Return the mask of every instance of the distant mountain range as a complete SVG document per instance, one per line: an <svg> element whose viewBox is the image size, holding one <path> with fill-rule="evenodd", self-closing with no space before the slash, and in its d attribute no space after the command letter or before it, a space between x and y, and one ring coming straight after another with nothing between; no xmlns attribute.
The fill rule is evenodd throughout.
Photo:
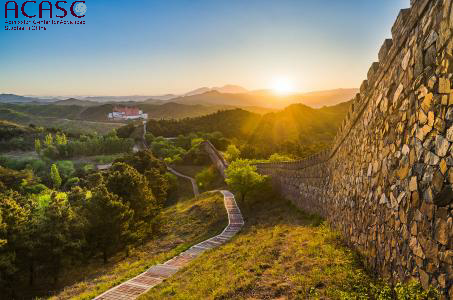
<svg viewBox="0 0 453 300"><path fill-rule="evenodd" d="M220 106L243 107L254 107L272 109L279 109L295 103L301 103L311 107L316 108L335 105L352 99L358 91L357 89L339 89L319 91L304 93L292 94L285 96L280 96L269 90L251 91L236 85L226 85L222 87L212 87L214 88L203 87L178 96L179 95L170 94L158 96L100 96L72 98L61 100L61 97L47 98L42 98L16 95L12 94L0 94L0 103L26 103L47 104L52 103L58 105L74 105L87 107L94 106L105 103L121 103L127 105L136 105L140 103L146 104L161 105L170 102L189 105Z"/></svg>
<svg viewBox="0 0 453 300"><path fill-rule="evenodd" d="M0 103L20 103L41 102L45 103L57 101L59 99L53 98L39 98L23 96L12 94L0 94Z"/></svg>
<svg viewBox="0 0 453 300"><path fill-rule="evenodd" d="M240 86L236 85L226 85L222 87L214 87L212 88L204 87L196 89L185 94L182 96L191 96L203 94L209 92L216 92L226 94L243 94L248 93L250 92L246 89Z"/></svg>
<svg viewBox="0 0 453 300"><path fill-rule="evenodd" d="M197 94L175 98L170 101L183 104L224 105L229 105L237 107L255 106L269 108L282 108L295 103L301 103L314 108L319 108L325 106L332 106L352 99L358 91L357 89L334 89L336 90L319 91L300 94L293 94L285 96L280 96L269 90L254 91L245 93L222 93L216 90L207 91L201 94Z"/></svg>

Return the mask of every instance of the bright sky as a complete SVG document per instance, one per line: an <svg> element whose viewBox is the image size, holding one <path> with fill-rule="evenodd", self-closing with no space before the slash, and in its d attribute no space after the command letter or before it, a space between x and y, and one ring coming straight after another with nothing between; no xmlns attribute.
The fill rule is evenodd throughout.
<svg viewBox="0 0 453 300"><path fill-rule="evenodd" d="M218 86L226 84L238 84L250 89L269 88L282 78L291 83L291 88L300 91L358 87L372 62L377 60L377 53L384 39L391 36L390 30L400 9L409 7L409 0L316 0L159 0L86 0L87 11L84 19L87 25L49 25L46 31L6 31L3 26L0 30L0 93L12 93L30 95L152 95L171 93L182 93L203 86ZM31 16L41 0L36 0L38 4L28 3L27 8ZM4 0L2 4L2 17L5 22ZM54 21L55 15L62 13L54 8ZM25 0L16 0L20 7ZM14 20L13 12L7 20ZM75 20L69 16L64 20Z"/></svg>

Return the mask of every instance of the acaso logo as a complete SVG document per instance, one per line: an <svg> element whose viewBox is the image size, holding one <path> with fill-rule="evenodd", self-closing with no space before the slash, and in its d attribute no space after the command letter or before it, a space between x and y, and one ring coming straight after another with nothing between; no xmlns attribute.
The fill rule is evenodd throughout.
<svg viewBox="0 0 453 300"><path fill-rule="evenodd" d="M37 14L33 15L29 14L31 9L37 9L31 6L38 4L36 1L27 1L23 2L19 9L19 5L14 1L7 1L5 4L5 18L8 18L8 11L14 12L14 17L17 19L19 16L19 10L20 10L23 16L29 18L35 18ZM71 13L74 17L81 18L85 17L85 14L87 9L85 1L75 1L70 5L69 9ZM49 1L41 1L39 4L39 18L43 18L43 11L49 11L50 17L52 19L53 9L53 4ZM55 15L55 17L61 18L65 18L69 13L63 5L69 3L66 1L57 1L55 4L55 8L63 13L63 15ZM28 7L28 13L26 12Z"/></svg>

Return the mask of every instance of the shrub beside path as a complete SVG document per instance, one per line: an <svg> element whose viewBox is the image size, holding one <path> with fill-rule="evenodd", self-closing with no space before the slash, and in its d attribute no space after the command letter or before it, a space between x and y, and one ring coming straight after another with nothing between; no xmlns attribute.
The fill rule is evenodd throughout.
<svg viewBox="0 0 453 300"><path fill-rule="evenodd" d="M199 243L162 264L159 264L151 267L146 271L131 279L109 290L94 299L112 300L135 299L174 274L181 268L206 251L217 247L225 243L241 230L244 223L241 212L232 193L226 190L221 191L224 197L224 203L228 216L229 223L222 233ZM195 195L199 194L195 179L189 177L169 168L175 175L191 180Z"/></svg>

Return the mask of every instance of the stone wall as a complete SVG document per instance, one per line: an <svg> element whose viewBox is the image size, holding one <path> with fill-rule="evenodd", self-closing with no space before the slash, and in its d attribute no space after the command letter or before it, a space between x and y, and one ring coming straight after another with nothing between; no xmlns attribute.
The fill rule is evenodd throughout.
<svg viewBox="0 0 453 300"><path fill-rule="evenodd" d="M453 231L452 204L453 194L453 90L451 84L453 73L453 19L452 0L412 0L410 9L401 10L392 29L392 39L385 40L378 54L379 61L372 64L347 116L338 132L331 149L303 161L295 162L257 165L260 173L270 175L283 194L301 208L307 211L320 214L329 220L332 225L342 232L348 242L366 257L367 264L383 276L402 281L417 277L425 288L431 285L438 287L443 293L443 297L453 299Z"/></svg>
<svg viewBox="0 0 453 300"><path fill-rule="evenodd" d="M208 154L211 160L224 178L225 178L225 170L228 166L228 164L219 151L214 147L210 141L206 141L201 144L201 145Z"/></svg>

